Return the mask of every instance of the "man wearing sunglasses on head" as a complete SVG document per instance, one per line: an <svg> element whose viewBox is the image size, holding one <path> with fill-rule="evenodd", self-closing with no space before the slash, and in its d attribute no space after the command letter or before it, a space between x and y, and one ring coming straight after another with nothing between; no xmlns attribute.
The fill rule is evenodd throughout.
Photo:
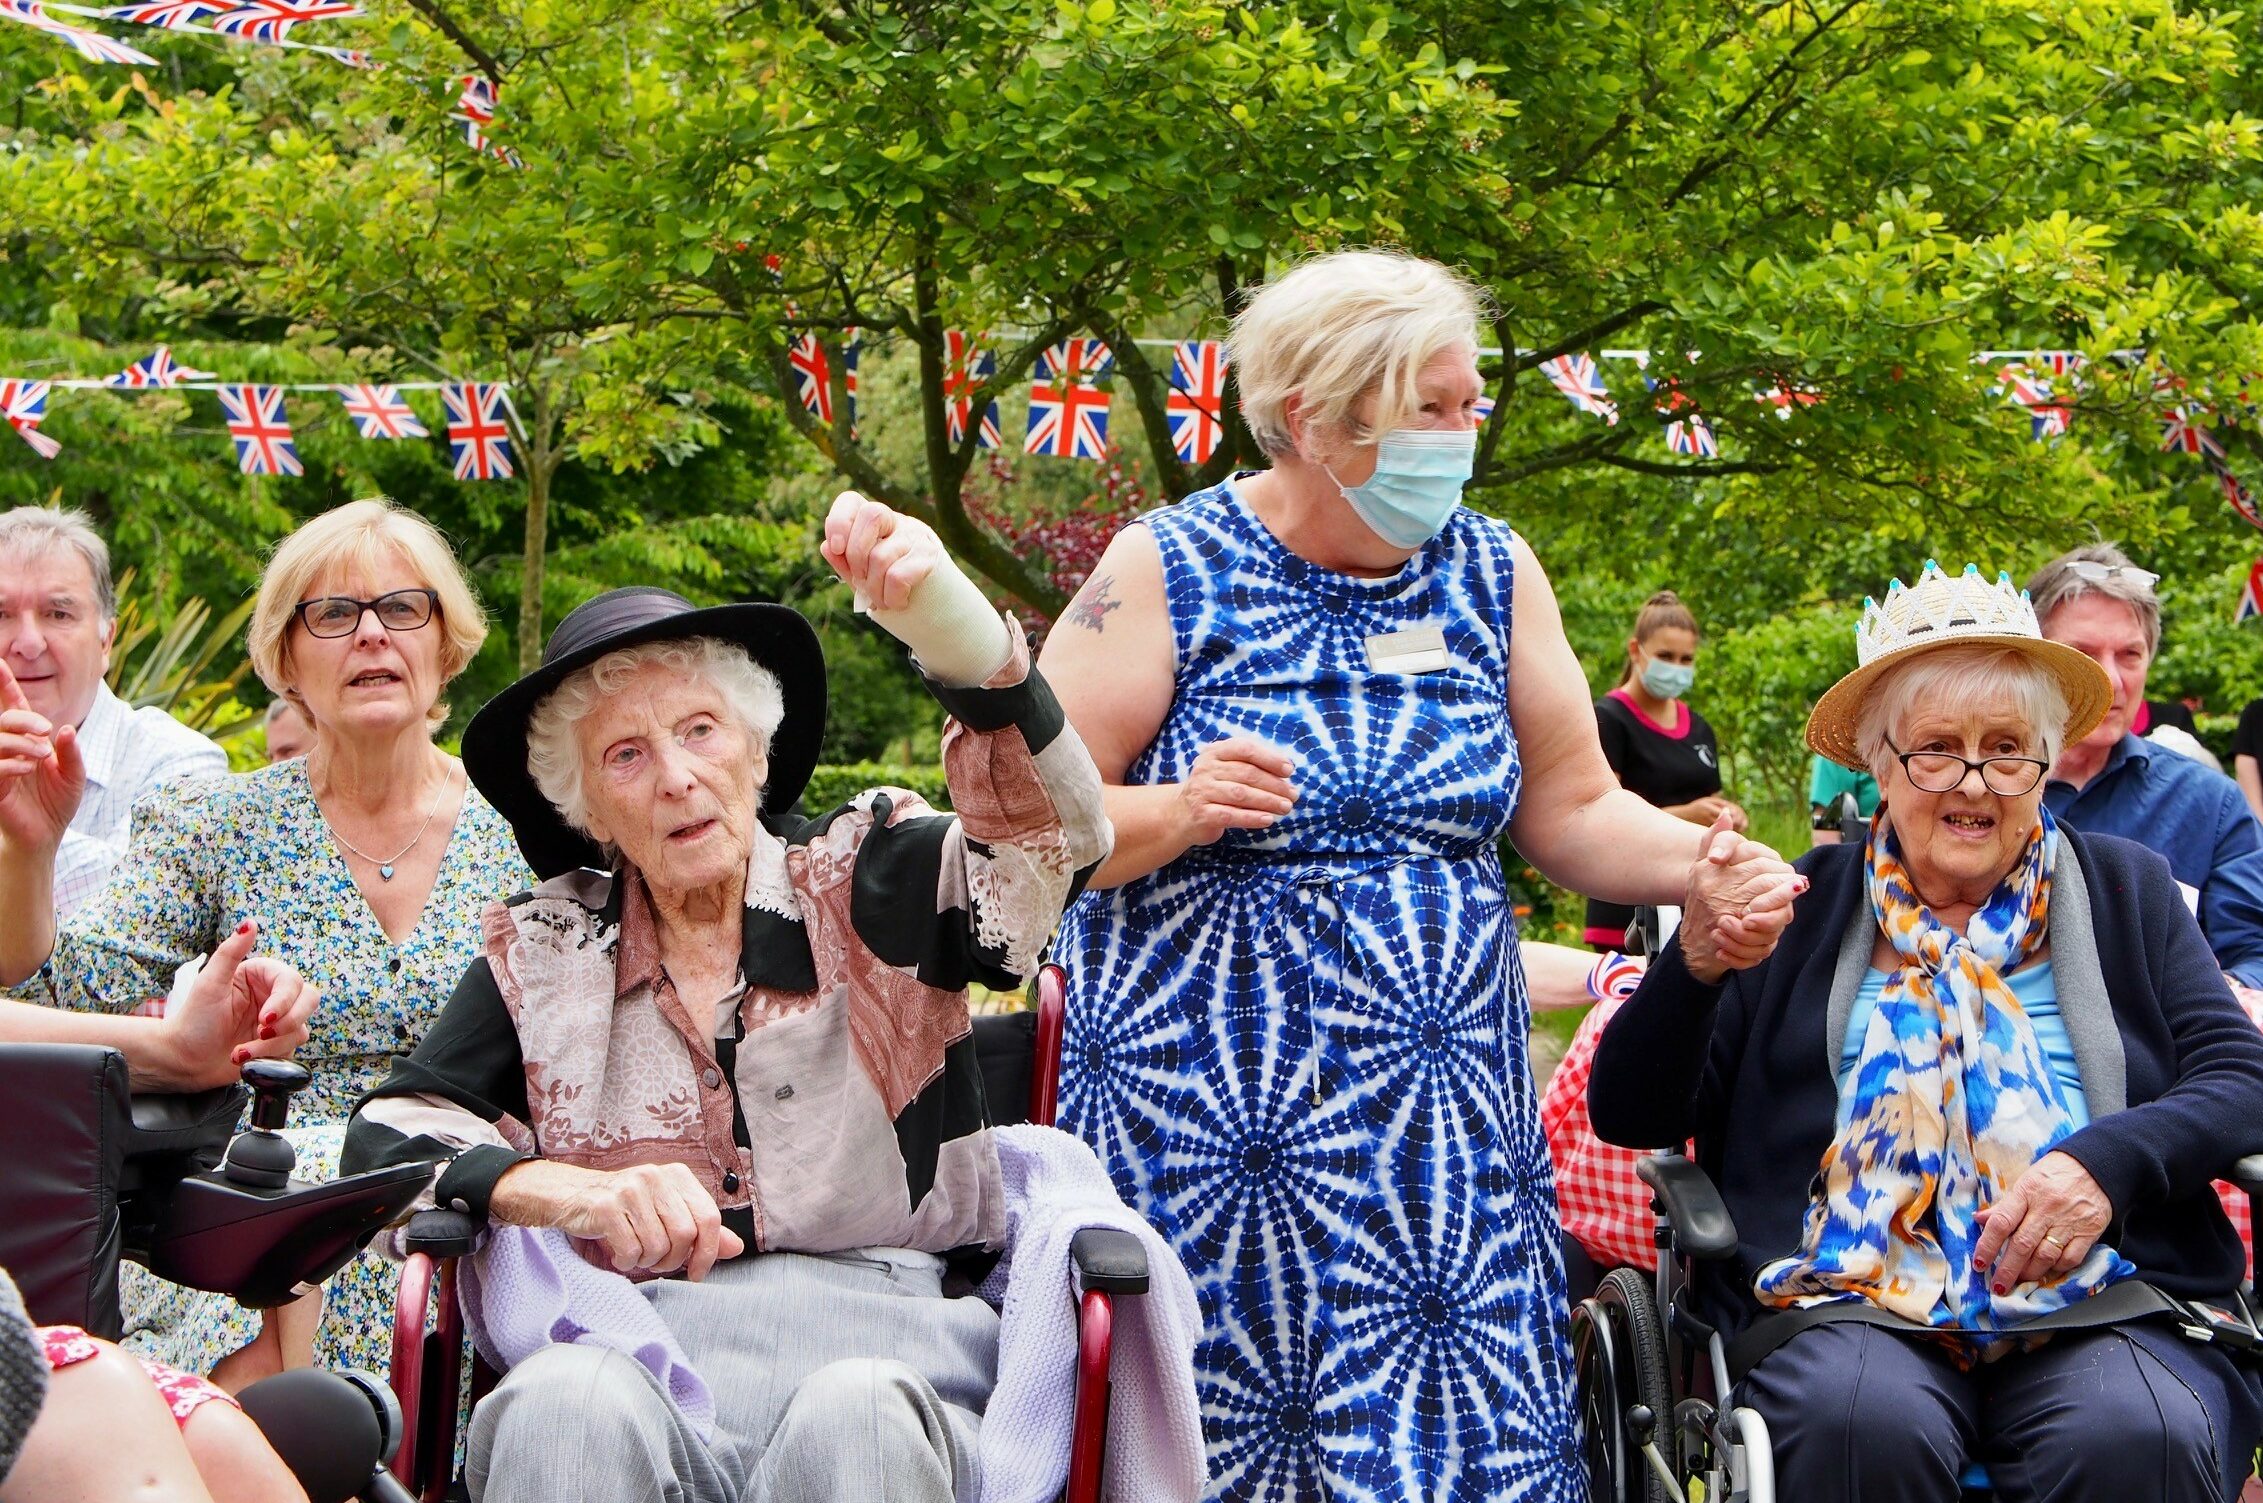
<svg viewBox="0 0 2263 1503"><path fill-rule="evenodd" d="M2038 570L2026 585L2045 636L2085 652L2104 667L2115 689L2112 706L2097 730L2063 750L2049 774L2044 803L2056 819L2077 829L2135 839L2166 858L2223 971L2238 985L2263 988L2263 832L2231 779L2186 756L2175 754L2140 734L2148 671L2160 642L2160 609L2153 588L2159 576L2138 568L2113 544L2098 543L2068 552Z"/></svg>

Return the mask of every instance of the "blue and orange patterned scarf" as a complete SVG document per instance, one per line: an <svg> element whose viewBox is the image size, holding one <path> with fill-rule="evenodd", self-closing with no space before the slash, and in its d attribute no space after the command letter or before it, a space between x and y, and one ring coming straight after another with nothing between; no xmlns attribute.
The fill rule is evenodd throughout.
<svg viewBox="0 0 2263 1503"><path fill-rule="evenodd" d="M1859 1298L1921 1325L1968 1332L1992 1331L2075 1303L2136 1270L2102 1243L2073 1271L1994 1295L1988 1270L1972 1266L1984 1210L2075 1127L2069 1104L2020 1002L2004 978L2044 944L2057 830L2047 809L2022 858L1960 935L1940 922L1916 894L1883 808L1874 819L1867 853L1872 913L1902 961L1869 1019L1857 1063L1840 1087L1847 1123L1823 1159L1799 1252L1763 1267L1754 1288L1763 1303L1788 1309Z"/></svg>

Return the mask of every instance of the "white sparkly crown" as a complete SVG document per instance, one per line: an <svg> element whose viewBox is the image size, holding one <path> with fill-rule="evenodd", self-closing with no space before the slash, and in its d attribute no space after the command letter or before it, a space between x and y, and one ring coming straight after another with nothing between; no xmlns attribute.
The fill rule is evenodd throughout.
<svg viewBox="0 0 2263 1503"><path fill-rule="evenodd" d="M1924 643L1974 637L2011 636L2041 639L2039 624L2027 592L2016 588L2006 572L1990 582L1970 563L1958 577L1946 574L1936 561L1928 560L1915 587L1893 579L1883 603L1867 598L1855 633L1859 665L1866 666L1878 658Z"/></svg>

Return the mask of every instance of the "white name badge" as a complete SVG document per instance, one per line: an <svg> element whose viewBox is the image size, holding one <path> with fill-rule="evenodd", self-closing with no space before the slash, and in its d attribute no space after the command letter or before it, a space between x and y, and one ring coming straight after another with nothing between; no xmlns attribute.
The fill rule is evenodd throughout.
<svg viewBox="0 0 2263 1503"><path fill-rule="evenodd" d="M1422 626L1394 633L1367 636L1364 645L1371 669L1379 673L1410 674L1444 671L1451 666L1442 629L1434 626Z"/></svg>

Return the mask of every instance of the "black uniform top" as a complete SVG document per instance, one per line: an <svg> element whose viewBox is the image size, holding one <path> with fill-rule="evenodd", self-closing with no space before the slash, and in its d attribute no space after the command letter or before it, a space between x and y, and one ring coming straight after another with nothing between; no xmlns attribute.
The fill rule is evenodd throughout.
<svg viewBox="0 0 2263 1503"><path fill-rule="evenodd" d="M1678 721L1664 726L1643 713L1623 690L1616 690L1595 702L1602 750L1622 785L1658 807L1678 805L1721 792L1716 739L1711 727L1684 699L1673 702ZM1591 899L1588 904L1583 936L1588 943L1618 948L1633 914L1630 908Z"/></svg>

